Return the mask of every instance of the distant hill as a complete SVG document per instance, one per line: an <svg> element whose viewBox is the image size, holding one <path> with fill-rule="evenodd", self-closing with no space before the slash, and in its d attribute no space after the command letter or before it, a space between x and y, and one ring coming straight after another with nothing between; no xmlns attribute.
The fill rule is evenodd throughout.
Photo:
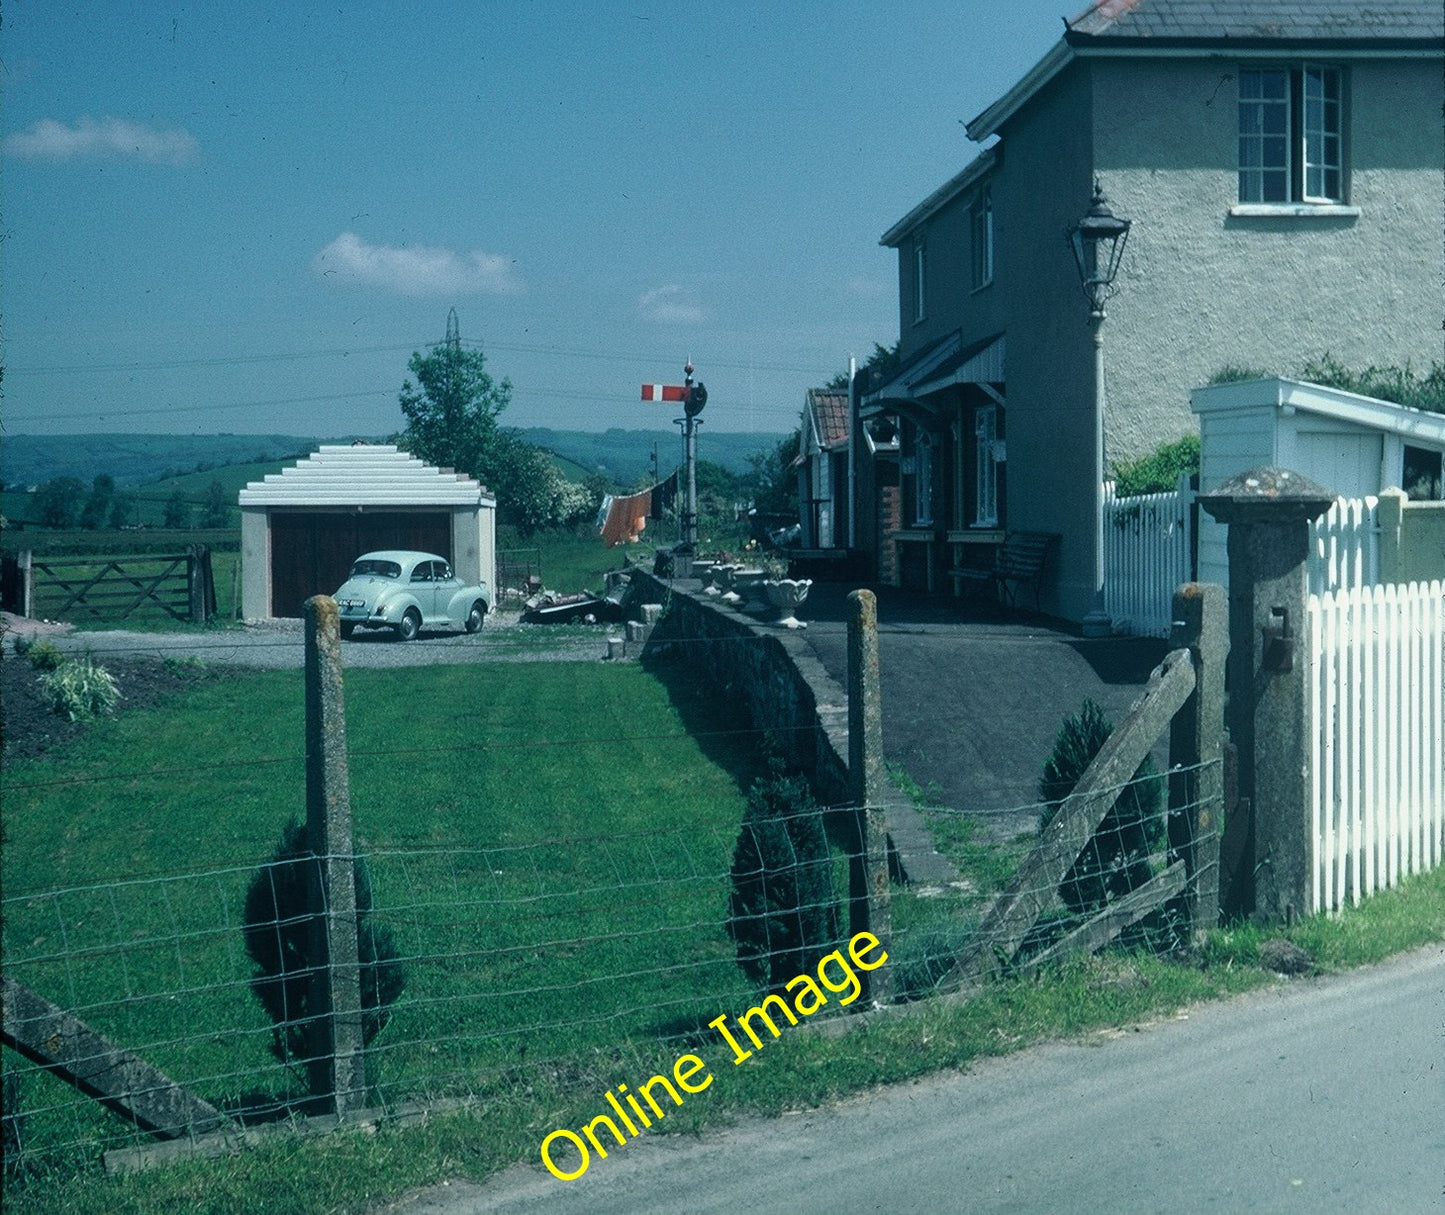
<svg viewBox="0 0 1445 1215"><path fill-rule="evenodd" d="M50 436L17 434L0 438L0 477L6 488L24 488L66 476L78 477L87 487L96 475L108 472L121 488L135 488L237 465L266 464L303 457L324 443L347 443L353 436L324 439L297 436L232 434L196 435L104 434ZM596 470L620 487L630 487L649 476L654 443L662 476L681 463L681 442L676 431L629 431L614 429L599 433L528 428L520 430L526 440L553 453L563 474L578 479ZM772 449L783 436L779 434L714 433L703 427L698 442L698 456L738 473L748 471L749 457Z"/></svg>
<svg viewBox="0 0 1445 1215"><path fill-rule="evenodd" d="M121 488L132 488L168 478L241 463L262 463L305 455L322 442L350 441L279 435L235 434L196 435L104 434L67 435L9 435L0 440L0 478L7 488L24 488L67 476L78 477L87 487L96 475L107 472Z"/></svg>

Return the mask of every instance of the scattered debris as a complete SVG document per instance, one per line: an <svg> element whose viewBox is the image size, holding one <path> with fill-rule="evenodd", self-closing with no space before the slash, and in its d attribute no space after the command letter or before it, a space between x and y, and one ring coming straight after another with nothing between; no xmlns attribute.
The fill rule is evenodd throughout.
<svg viewBox="0 0 1445 1215"><path fill-rule="evenodd" d="M620 598L602 597L587 591L570 595L559 595L553 592L543 592L526 599L521 617L522 623L581 623L620 622L624 616Z"/></svg>

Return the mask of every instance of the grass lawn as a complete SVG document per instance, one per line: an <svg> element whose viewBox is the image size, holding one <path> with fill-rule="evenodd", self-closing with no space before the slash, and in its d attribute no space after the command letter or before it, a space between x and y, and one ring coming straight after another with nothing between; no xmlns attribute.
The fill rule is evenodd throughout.
<svg viewBox="0 0 1445 1215"><path fill-rule="evenodd" d="M723 1007L749 995L724 932L728 868L744 798L738 779L753 763L748 739L729 733L704 700L665 687L636 664L477 665L347 673L346 686L352 804L358 848L367 855L378 920L392 929L408 971L408 986L372 1053L372 1080L378 1098L401 1100L432 1094L485 1096L537 1073L588 1072L633 1041L693 1035ZM269 1055L270 1026L247 988L250 971L240 932L244 892L255 867L270 855L289 816L305 814L300 673L243 673L201 683L175 703L106 720L46 763L17 764L6 776L4 870L6 972L62 1004L212 1101L228 1108L282 1103L298 1085ZM23 1098L31 1144L84 1144L80 1154L133 1138L123 1125L47 1076L31 1074ZM713 734L705 756L688 729Z"/></svg>

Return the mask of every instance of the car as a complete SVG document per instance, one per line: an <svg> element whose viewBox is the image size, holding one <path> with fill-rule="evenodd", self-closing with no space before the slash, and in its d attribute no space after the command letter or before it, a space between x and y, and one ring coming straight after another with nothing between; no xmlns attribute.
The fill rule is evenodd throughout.
<svg viewBox="0 0 1445 1215"><path fill-rule="evenodd" d="M413 640L423 628L454 626L473 634L480 630L493 601L486 583L467 585L457 578L447 560L433 553L389 550L365 553L355 560L345 583L336 592L342 638L351 637L357 628L390 629L401 642Z"/></svg>

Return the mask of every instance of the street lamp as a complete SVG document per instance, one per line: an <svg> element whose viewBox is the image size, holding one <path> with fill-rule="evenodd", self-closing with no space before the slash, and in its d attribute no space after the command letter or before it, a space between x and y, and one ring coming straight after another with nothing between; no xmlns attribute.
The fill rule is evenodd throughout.
<svg viewBox="0 0 1445 1215"><path fill-rule="evenodd" d="M1100 182L1096 178L1091 206L1085 216L1069 229L1068 235L1074 254L1081 284L1090 305L1089 320L1092 327L1095 356L1095 460L1094 465L1095 507L1094 568L1095 600L1082 623L1085 637L1109 636L1113 629L1105 602L1104 537L1104 370L1102 324L1106 317L1103 304L1116 293L1114 282L1132 222L1113 215Z"/></svg>

